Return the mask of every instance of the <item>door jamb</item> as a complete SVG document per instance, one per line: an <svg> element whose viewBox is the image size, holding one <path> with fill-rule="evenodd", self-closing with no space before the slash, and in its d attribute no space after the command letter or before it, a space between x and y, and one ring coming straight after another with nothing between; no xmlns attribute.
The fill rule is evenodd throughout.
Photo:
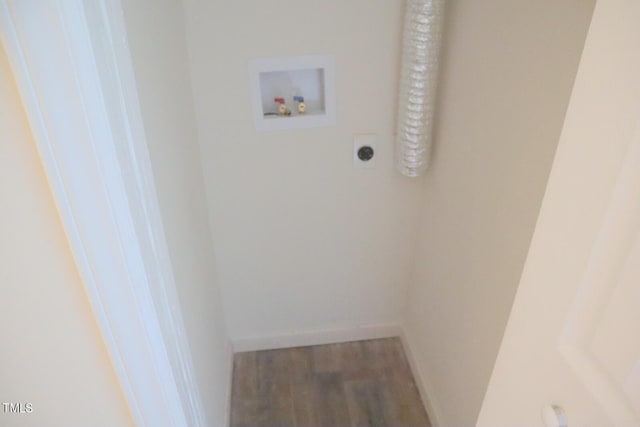
<svg viewBox="0 0 640 427"><path fill-rule="evenodd" d="M137 426L206 426L207 422L193 368L191 354L179 304L144 132L130 52L128 48L122 5L116 0L37 2L14 0L0 0L0 38L7 52L56 204L88 297L117 376Z"/></svg>

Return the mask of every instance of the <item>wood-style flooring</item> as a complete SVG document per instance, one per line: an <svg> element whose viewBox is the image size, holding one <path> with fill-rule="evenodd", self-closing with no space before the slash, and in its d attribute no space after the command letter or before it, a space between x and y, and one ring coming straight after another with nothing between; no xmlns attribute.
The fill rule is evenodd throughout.
<svg viewBox="0 0 640 427"><path fill-rule="evenodd" d="M231 427L430 427L429 422L421 401L399 339L398 338L373 340L265 351L239 353L234 356L233 386L231 408Z"/></svg>

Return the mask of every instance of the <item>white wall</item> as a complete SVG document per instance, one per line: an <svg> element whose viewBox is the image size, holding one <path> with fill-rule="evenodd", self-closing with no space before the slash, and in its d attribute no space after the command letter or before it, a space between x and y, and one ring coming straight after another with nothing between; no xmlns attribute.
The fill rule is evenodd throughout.
<svg viewBox="0 0 640 427"><path fill-rule="evenodd" d="M4 50L0 47L0 237L0 338L0 402L31 403L34 411L30 414L5 414L0 404L0 425L8 427L23 425L121 427L134 425L93 316L58 215Z"/></svg>
<svg viewBox="0 0 640 427"><path fill-rule="evenodd" d="M210 426L222 425L227 412L227 403L230 384L231 349L227 337L218 287L201 170L200 165L186 48L182 6L179 0L124 0L123 6L145 128L160 206L183 316L194 360L194 366Z"/></svg>
<svg viewBox="0 0 640 427"><path fill-rule="evenodd" d="M187 35L203 166L218 269L231 338L236 339L310 333L326 330L349 329L341 337L353 337L352 328L399 322L403 310L415 243L421 181L403 178L392 169L392 150L403 2L398 0L302 1L271 0L225 1L187 0ZM337 127L262 133L254 131L247 67L251 58L304 55L331 54L336 56ZM352 165L352 134L367 132L378 133L378 150L375 170L354 169ZM279 343L293 343L286 338Z"/></svg>
<svg viewBox="0 0 640 427"><path fill-rule="evenodd" d="M431 168L426 175L421 217L422 223L407 317L408 336L432 404L442 425L474 425L496 356L527 252L559 135L594 1L453 0L448 2L435 140L435 152Z"/></svg>

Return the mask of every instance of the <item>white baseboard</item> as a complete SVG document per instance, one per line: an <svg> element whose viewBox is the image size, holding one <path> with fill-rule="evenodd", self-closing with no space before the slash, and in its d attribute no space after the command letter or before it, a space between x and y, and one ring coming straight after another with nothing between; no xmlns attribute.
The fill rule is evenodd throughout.
<svg viewBox="0 0 640 427"><path fill-rule="evenodd" d="M391 324L372 325L338 329L316 331L298 332L294 332L270 336L242 338L232 339L234 352L257 351L261 350L296 347L373 339L393 337L399 337L403 333L400 324L390 323Z"/></svg>
<svg viewBox="0 0 640 427"><path fill-rule="evenodd" d="M435 398L436 394L432 386L429 382L426 375L423 373L417 360L417 352L412 344L408 334L405 328L401 328L401 333L400 335L404 350L417 386L420 394L421 399L429 417L432 427L440 427L444 426L440 409Z"/></svg>

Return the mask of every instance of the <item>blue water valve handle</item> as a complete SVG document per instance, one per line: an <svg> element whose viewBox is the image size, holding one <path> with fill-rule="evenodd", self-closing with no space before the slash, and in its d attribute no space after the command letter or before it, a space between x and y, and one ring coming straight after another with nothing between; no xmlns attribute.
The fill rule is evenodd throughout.
<svg viewBox="0 0 640 427"><path fill-rule="evenodd" d="M304 97L302 96L295 96L293 97L294 101L299 102L304 102Z"/></svg>

